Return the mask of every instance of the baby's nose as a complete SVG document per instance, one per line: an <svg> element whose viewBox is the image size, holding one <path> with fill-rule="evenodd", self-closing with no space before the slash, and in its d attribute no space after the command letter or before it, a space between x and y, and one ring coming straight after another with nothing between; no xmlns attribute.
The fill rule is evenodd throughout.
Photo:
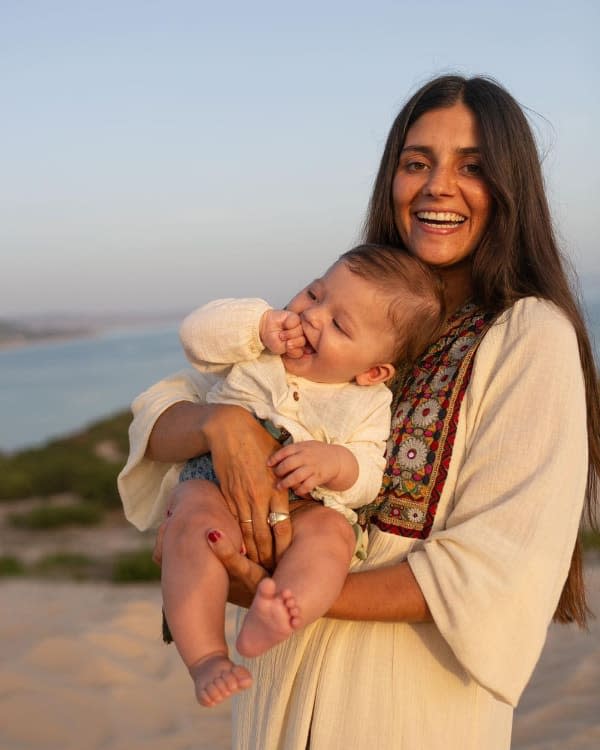
<svg viewBox="0 0 600 750"><path fill-rule="evenodd" d="M301 317L303 322L307 322L310 326L318 326L321 318L319 307L315 305L305 309L302 313Z"/></svg>

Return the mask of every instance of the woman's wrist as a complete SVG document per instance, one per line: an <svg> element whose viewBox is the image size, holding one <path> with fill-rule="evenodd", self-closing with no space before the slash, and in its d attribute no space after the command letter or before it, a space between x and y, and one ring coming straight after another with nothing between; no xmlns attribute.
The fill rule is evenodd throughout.
<svg viewBox="0 0 600 750"><path fill-rule="evenodd" d="M210 452L212 446L220 433L222 434L228 423L228 413L233 409L240 409L240 407L227 405L213 404L207 404L205 408L200 415L196 427L198 434L198 438L205 448L205 452Z"/></svg>
<svg viewBox="0 0 600 750"><path fill-rule="evenodd" d="M152 460L168 463L177 463L209 451L209 443L206 435L205 424L210 418L214 406L185 401L181 401L174 404L161 414L155 423L149 438L146 453L146 457Z"/></svg>

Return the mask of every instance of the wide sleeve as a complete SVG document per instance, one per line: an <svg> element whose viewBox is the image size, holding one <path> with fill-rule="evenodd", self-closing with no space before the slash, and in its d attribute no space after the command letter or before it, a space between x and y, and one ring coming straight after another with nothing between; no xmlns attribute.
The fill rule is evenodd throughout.
<svg viewBox="0 0 600 750"><path fill-rule="evenodd" d="M356 405L354 417L361 416L355 429L345 442L340 444L351 452L357 461L360 472L356 481L348 490L336 492L320 486L311 491L312 496L327 503L330 499L347 508L358 508L372 502L377 496L380 490L386 462L384 458L386 443L390 433L391 415L390 406L392 395L390 390L383 385L379 387L369 387L368 399L364 386L360 399L361 409Z"/></svg>
<svg viewBox="0 0 600 750"><path fill-rule="evenodd" d="M407 558L439 630L464 668L478 682L509 704L516 705L539 657L568 572L583 505L588 465L585 394L575 332L570 324L553 305L532 298L520 301L489 330L476 355L472 377L465 399L465 458L458 470L455 499L444 529L432 534L422 547Z"/></svg>
<svg viewBox="0 0 600 750"><path fill-rule="evenodd" d="M216 380L215 376L200 373L190 370L184 370L157 383L137 397L132 405L133 419L129 429L130 452L127 463L118 476L118 486L126 518L141 531L157 525L162 521L165 511L169 492L177 483L182 464L172 464L150 460L145 455L149 438L154 425L161 414L174 404L182 401L201 402L205 400L206 394Z"/></svg>
<svg viewBox="0 0 600 750"><path fill-rule="evenodd" d="M264 312L271 309L269 304L263 300L255 298L245 299L235 299L227 298L213 301L195 310L184 319L180 327L180 339L188 360L198 369L205 372L218 372L235 363L256 359L264 350L259 333L260 320Z"/></svg>

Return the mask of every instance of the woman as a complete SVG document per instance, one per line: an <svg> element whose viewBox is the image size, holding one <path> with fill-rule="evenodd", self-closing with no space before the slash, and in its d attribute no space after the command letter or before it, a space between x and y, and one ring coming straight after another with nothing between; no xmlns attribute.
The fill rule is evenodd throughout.
<svg viewBox="0 0 600 750"><path fill-rule="evenodd" d="M509 748L513 710L541 652L550 620L585 623L586 613L577 533L583 505L593 520L596 482L600 466L600 396L590 345L554 238L535 144L523 112L509 94L491 80L448 76L432 80L411 98L393 124L378 173L366 223L365 241L404 247L438 271L444 280L449 317L446 330L395 388L393 424L380 503L372 510L368 561L355 564L330 615L251 664L255 685L235 698L234 747L328 750L350 747L497 750ZM242 527L250 559L242 556L222 537L210 545L231 571L233 599L244 604L272 561L268 511L286 512L287 499L273 489L273 477L261 469L274 446L245 414L198 404L207 385L187 372L155 386L135 403L131 458L120 480L127 516L141 528L159 522L179 467L168 467L209 449L233 514L253 522ZM194 516L181 504L170 521L193 540ZM289 542L289 520L273 526L276 556Z"/></svg>

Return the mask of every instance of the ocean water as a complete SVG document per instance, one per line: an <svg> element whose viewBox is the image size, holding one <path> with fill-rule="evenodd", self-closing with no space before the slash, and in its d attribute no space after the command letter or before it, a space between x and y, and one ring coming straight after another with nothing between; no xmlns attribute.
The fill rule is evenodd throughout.
<svg viewBox="0 0 600 750"><path fill-rule="evenodd" d="M135 396L157 380L186 366L186 361L179 343L176 326L156 330L134 329L108 332L92 338L58 342L46 342L19 348L0 351L0 452L11 452L26 447L38 445L53 437L67 435L96 420L128 407Z"/></svg>
<svg viewBox="0 0 600 750"><path fill-rule="evenodd" d="M177 335L176 326L162 329L134 329L109 332L93 338L59 342L48 342L0 352L0 452L9 452L41 444L51 438L76 432L87 424L128 407L135 396L157 380L187 366ZM598 359L600 363L600 303L587 306Z"/></svg>

